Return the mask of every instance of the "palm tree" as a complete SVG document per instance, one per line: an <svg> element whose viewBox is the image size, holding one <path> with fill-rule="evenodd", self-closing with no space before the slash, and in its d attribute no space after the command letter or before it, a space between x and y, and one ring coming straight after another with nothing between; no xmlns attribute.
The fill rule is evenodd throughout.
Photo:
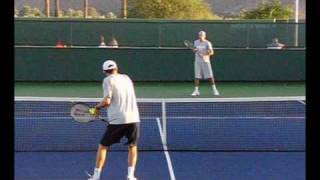
<svg viewBox="0 0 320 180"><path fill-rule="evenodd" d="M123 14L123 18L127 18L127 0L122 0L122 6Z"/></svg>
<svg viewBox="0 0 320 180"><path fill-rule="evenodd" d="M60 15L60 0L55 0L56 9L55 10L56 17L59 17Z"/></svg>
<svg viewBox="0 0 320 180"><path fill-rule="evenodd" d="M84 18L87 18L88 14L88 0L84 0L84 12L83 10L84 14Z"/></svg>
<svg viewBox="0 0 320 180"><path fill-rule="evenodd" d="M45 0L45 13L46 17L49 17L50 15L50 0Z"/></svg>

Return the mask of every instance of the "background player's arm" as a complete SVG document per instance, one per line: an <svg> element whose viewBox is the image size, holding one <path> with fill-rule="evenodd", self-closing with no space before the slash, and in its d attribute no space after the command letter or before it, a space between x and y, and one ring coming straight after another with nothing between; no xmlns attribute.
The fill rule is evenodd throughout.
<svg viewBox="0 0 320 180"><path fill-rule="evenodd" d="M214 50L213 49L209 49L204 53L202 54L205 55L210 56L214 54Z"/></svg>
<svg viewBox="0 0 320 180"><path fill-rule="evenodd" d="M195 53L199 51L198 50L196 46L196 42L195 40L193 44L195 48L191 50Z"/></svg>
<svg viewBox="0 0 320 180"><path fill-rule="evenodd" d="M197 53L202 57L203 56L210 56L214 54L214 50L213 49L209 49L207 50L206 50L200 53L201 52Z"/></svg>
<svg viewBox="0 0 320 180"><path fill-rule="evenodd" d="M205 55L206 55L210 56L214 54L214 51L212 47L212 45L209 41L207 49L208 48L208 50L207 50Z"/></svg>

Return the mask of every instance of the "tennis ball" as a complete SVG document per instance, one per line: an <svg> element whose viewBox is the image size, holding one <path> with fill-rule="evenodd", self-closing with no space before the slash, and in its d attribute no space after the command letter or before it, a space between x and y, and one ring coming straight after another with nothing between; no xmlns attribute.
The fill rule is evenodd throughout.
<svg viewBox="0 0 320 180"><path fill-rule="evenodd" d="M96 108L90 108L89 111L91 115L95 115L96 113Z"/></svg>

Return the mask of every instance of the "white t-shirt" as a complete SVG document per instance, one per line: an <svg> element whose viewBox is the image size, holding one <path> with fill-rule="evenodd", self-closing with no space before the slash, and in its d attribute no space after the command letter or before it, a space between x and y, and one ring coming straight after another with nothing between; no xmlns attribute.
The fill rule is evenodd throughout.
<svg viewBox="0 0 320 180"><path fill-rule="evenodd" d="M195 48L199 49L198 50L197 54L196 52L195 55L195 61L200 61L204 62L202 61L209 62L210 60L210 55L204 55L202 58L199 54L203 53L207 54L207 52L209 49L213 50L212 45L210 41L206 40L202 42L198 39L199 40L195 40L194 43Z"/></svg>
<svg viewBox="0 0 320 180"><path fill-rule="evenodd" d="M108 114L108 119L111 124L127 124L131 123L140 122L139 113L137 105L135 93L132 81L127 75L123 74L113 74L106 77L103 81L103 93L104 97L111 97L111 105L107 108Z"/></svg>

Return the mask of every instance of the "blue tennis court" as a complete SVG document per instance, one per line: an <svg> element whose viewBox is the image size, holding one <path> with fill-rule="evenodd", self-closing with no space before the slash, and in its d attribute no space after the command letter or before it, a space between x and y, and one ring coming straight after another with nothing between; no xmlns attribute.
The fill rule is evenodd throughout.
<svg viewBox="0 0 320 180"><path fill-rule="evenodd" d="M176 179L191 180L195 179L210 180L214 179L229 180L239 179L244 180L256 179L263 180L300 180L305 179L305 104L304 97L291 98L225 99L169 99L165 100L147 99L141 99L138 104L141 117L141 136L139 145L140 151L136 171L137 179L148 180L158 179L163 180ZM62 179L68 180L79 179L86 179L85 171L92 171L95 163L95 150L105 128L104 122L96 122L88 124L80 124L71 120L69 113L72 103L76 101L84 101L94 104L98 99L39 98L21 97L15 99L15 180ZM108 156L106 166L102 174L102 179L107 179L117 180L126 179L127 167L127 156L126 147L121 143L114 146Z"/></svg>
<svg viewBox="0 0 320 180"><path fill-rule="evenodd" d="M194 180L197 179L210 180L215 179L232 180L236 179L243 180L255 179L268 180L282 180L286 179L295 180L301 180L305 179L305 152L208 152L170 152L174 173L176 179ZM95 152L19 152L15 154L15 180L41 180L48 179L71 180L86 179L84 171L87 170L93 171ZM157 180L169 180L170 176L166 160L163 152L140 152L135 174L139 179L146 180L154 179ZM109 155L107 165L101 177L106 180L111 179L117 180L126 179L127 168L126 161L127 152L111 152Z"/></svg>

